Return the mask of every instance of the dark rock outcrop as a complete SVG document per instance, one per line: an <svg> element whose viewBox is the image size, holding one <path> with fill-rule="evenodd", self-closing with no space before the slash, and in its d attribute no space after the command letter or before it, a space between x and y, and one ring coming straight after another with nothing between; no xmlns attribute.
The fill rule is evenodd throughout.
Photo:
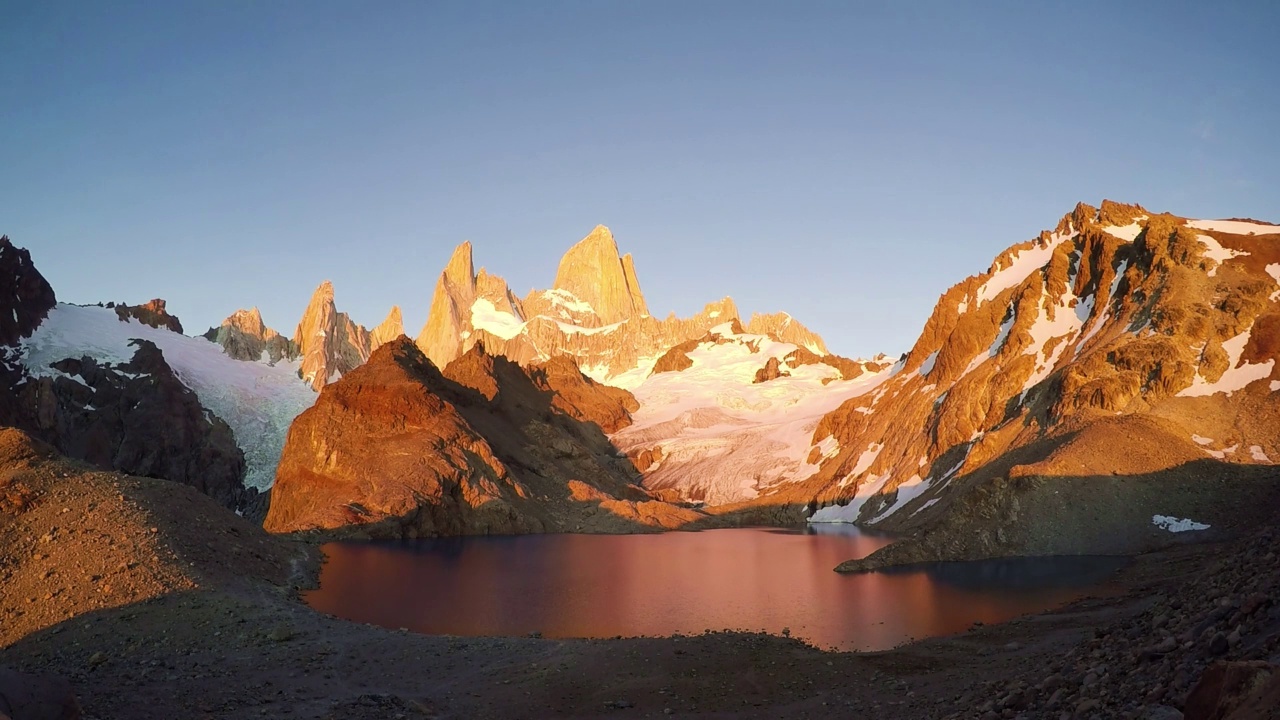
<svg viewBox="0 0 1280 720"><path fill-rule="evenodd" d="M106 468L149 477L162 478L191 485L231 508L245 500L242 481L246 463L227 424L202 407L197 396L178 379L157 347L147 340L134 340L135 354L131 361L115 366L102 364L89 357L68 358L53 364L60 376L23 379L13 391L17 406L15 416L1 419L49 443L65 455Z"/></svg>
<svg viewBox="0 0 1280 720"><path fill-rule="evenodd" d="M31 334L57 303L53 289L36 269L27 250L15 247L7 236L0 236L0 279L9 292L0 293L0 345L8 346Z"/></svg>
<svg viewBox="0 0 1280 720"><path fill-rule="evenodd" d="M113 306L118 317L123 321L132 318L146 325L159 329L167 329L180 335L184 332L180 320L166 311L166 300L157 298L141 305L133 306L121 303Z"/></svg>
<svg viewBox="0 0 1280 720"><path fill-rule="evenodd" d="M228 356L238 360L254 362L262 359L265 353L267 361L272 364L284 359L295 360L300 354L300 350L295 343L273 329L266 326L258 310L255 306L249 310L238 310L223 321L220 326L209 329L203 336L207 339L220 345Z"/></svg>

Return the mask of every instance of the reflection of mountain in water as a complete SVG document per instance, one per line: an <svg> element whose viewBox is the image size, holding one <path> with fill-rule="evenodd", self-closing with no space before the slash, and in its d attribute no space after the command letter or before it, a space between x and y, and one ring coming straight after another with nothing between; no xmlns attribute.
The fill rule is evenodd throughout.
<svg viewBox="0 0 1280 720"><path fill-rule="evenodd" d="M880 570L887 575L908 575L922 572L933 581L968 590L1002 590L1057 587L1075 587L1102 583L1128 562L1128 558L1112 556L1053 556L1045 557L1007 558L961 562L944 562L916 564Z"/></svg>

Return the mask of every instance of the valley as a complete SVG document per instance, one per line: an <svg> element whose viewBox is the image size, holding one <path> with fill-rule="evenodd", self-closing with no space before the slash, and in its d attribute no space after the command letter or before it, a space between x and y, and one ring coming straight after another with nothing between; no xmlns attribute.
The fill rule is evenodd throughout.
<svg viewBox="0 0 1280 720"><path fill-rule="evenodd" d="M888 717L1157 717L1165 709L1195 718L1196 684L1215 658L1230 659L1232 672L1270 672L1280 647L1273 527L1280 503L1272 458L1279 457L1280 226L1252 220L1197 220L1104 200L1098 208L1080 203L1050 229L999 254L988 268L943 292L913 347L898 357L844 358L787 312L754 313L745 322L729 297L688 318L651 316L632 258L601 225L564 253L552 287L517 297L500 276L474 268L471 243L460 244L436 280L427 323L415 339L405 335L398 305L372 331L339 310L334 284L321 282L291 336L268 327L257 308L236 311L202 335L188 336L163 300L83 306L60 303L28 252L0 238L0 274L15 291L0 303L0 402L2 666L66 677L89 717L237 716L358 717L531 717L550 715L805 716L831 710ZM420 623L400 594L442 592L465 605ZM1236 700L1264 707L1273 687L1260 680ZM664 608L638 602L642 594L698 598ZM442 562L432 575L414 563Z"/></svg>

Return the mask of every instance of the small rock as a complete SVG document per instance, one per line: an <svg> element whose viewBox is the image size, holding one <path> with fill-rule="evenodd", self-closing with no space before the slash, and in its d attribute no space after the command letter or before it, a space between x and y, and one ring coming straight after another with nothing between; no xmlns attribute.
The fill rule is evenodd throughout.
<svg viewBox="0 0 1280 720"><path fill-rule="evenodd" d="M1217 632L1210 641L1208 649L1212 655L1221 655L1226 653L1229 649L1230 645L1225 634L1221 632Z"/></svg>

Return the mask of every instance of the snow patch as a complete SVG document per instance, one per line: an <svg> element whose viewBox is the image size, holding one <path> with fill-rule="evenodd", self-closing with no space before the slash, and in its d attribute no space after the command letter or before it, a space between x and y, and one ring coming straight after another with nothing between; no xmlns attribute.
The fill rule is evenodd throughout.
<svg viewBox="0 0 1280 720"><path fill-rule="evenodd" d="M1202 446L1207 445L1213 444L1214 440L1211 438L1204 437L1194 433L1191 437L1193 441Z"/></svg>
<svg viewBox="0 0 1280 720"><path fill-rule="evenodd" d="M575 294L569 291L561 289L552 289L543 292L542 297L552 303L552 304L573 312L584 313L595 313L594 309L588 302L580 300Z"/></svg>
<svg viewBox="0 0 1280 720"><path fill-rule="evenodd" d="M1211 237L1206 235L1198 235L1197 240L1206 246L1204 256L1215 261L1219 265L1230 259L1236 257L1249 255L1248 252L1224 248L1218 241ZM1215 276L1219 266L1215 266L1206 273L1209 277Z"/></svg>
<svg viewBox="0 0 1280 720"><path fill-rule="evenodd" d="M1198 369L1191 385L1177 393L1177 397L1193 397L1206 396L1222 392L1230 396L1233 392L1243 389L1252 382L1270 377L1275 362L1274 358L1262 363L1240 363L1240 357L1250 338L1250 330L1246 330L1233 338L1222 343L1223 349L1227 352L1229 359L1228 368L1217 381L1209 382L1202 377ZM1277 389L1273 381L1272 390Z"/></svg>
<svg viewBox="0 0 1280 720"><path fill-rule="evenodd" d="M881 476L873 476L860 485L854 497L845 505L835 505L822 508L809 517L807 523L855 523L861 511L867 500L879 493L892 473L887 473Z"/></svg>
<svg viewBox="0 0 1280 720"><path fill-rule="evenodd" d="M1265 271L1280 285L1280 263L1272 263L1265 266ZM1280 300L1280 290L1278 290L1269 295L1269 300L1273 302Z"/></svg>
<svg viewBox="0 0 1280 720"><path fill-rule="evenodd" d="M1196 531L1210 529L1210 525L1199 523L1189 519L1180 519L1169 516L1157 515L1152 515L1152 524L1159 528L1172 533L1177 533L1189 531Z"/></svg>
<svg viewBox="0 0 1280 720"><path fill-rule="evenodd" d="M936 350L928 356L922 364L918 372L922 376L927 376L931 372L935 365L939 351Z"/></svg>
<svg viewBox="0 0 1280 720"><path fill-rule="evenodd" d="M1115 237L1132 243L1144 228L1139 221L1147 219L1147 216L1143 216L1126 226L1103 226L1102 230Z"/></svg>
<svg viewBox="0 0 1280 720"><path fill-rule="evenodd" d="M1249 235L1280 234L1280 226L1242 221L1220 220L1189 220L1186 225L1191 228L1239 235Z"/></svg>
<svg viewBox="0 0 1280 720"><path fill-rule="evenodd" d="M504 340L509 340L520 334L526 325L514 315L505 311L498 310L492 301L486 298L477 298L471 308L471 323L474 328L485 331Z"/></svg>
<svg viewBox="0 0 1280 720"><path fill-rule="evenodd" d="M994 299L1001 293L1022 283L1035 271L1045 266L1049 261L1056 247L1075 234L1054 234L1048 242L1022 251L1012 257L1008 266L997 270L978 288L976 296L978 305Z"/></svg>
<svg viewBox="0 0 1280 720"><path fill-rule="evenodd" d="M1253 460L1266 463L1271 463L1269 458L1260 446L1256 445L1252 445L1248 449Z"/></svg>
<svg viewBox="0 0 1280 720"><path fill-rule="evenodd" d="M885 519L899 510L912 500L919 496L929 489L932 479L922 479L919 475L915 475L897 487L897 495L894 503L883 511L868 523L872 524L878 523Z"/></svg>

